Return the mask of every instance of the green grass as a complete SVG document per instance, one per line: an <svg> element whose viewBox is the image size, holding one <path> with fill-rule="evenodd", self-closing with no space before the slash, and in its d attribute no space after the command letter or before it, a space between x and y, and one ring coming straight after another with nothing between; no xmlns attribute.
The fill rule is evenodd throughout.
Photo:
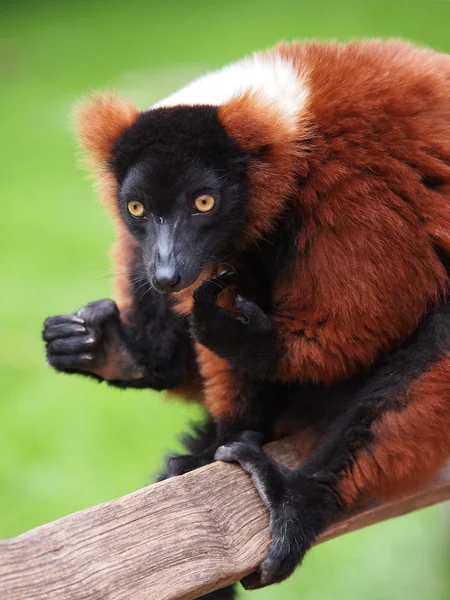
<svg viewBox="0 0 450 600"><path fill-rule="evenodd" d="M0 424L0 535L6 538L63 515L128 492L145 484L158 469L166 449L177 447L176 436L198 412L194 407L166 402L155 393L115 390L84 380L54 374L45 364L40 332L44 317L76 309L87 301L110 296L108 248L114 236L111 225L96 201L93 187L79 167L69 119L73 102L94 88L115 88L145 107L199 73L232 60L254 49L268 46L278 40L311 37L347 39L352 37L399 36L449 52L450 1L346 0L291 1L281 0L164 2L101 0L88 2L17 2L1 7L0 38L1 113L2 117L0 150L2 205L0 224ZM258 600L279 598L385 600L449 600L449 534L444 525L444 512L441 506L353 534L313 550L296 576L283 585L247 595Z"/></svg>

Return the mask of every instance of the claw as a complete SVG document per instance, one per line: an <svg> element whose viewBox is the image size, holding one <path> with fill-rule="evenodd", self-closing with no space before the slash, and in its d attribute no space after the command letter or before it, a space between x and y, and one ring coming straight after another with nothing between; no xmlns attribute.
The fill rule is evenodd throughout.
<svg viewBox="0 0 450 600"><path fill-rule="evenodd" d="M77 323L84 324L84 320L81 318L77 316L73 316L71 319L72 322Z"/></svg>
<svg viewBox="0 0 450 600"><path fill-rule="evenodd" d="M233 306L243 314L243 317L239 316L234 318L246 324L250 323L257 326L261 329L269 331L272 327L272 323L270 318L256 303L251 300L246 299L239 295L237 295L233 302Z"/></svg>
<svg viewBox="0 0 450 600"><path fill-rule="evenodd" d="M240 583L246 590L251 590L258 589L262 587L261 581L261 577L258 568L256 571L243 578Z"/></svg>
<svg viewBox="0 0 450 600"><path fill-rule="evenodd" d="M223 445L218 448L215 453L214 457L216 461L231 462L236 462L235 453L234 455L234 450L231 445Z"/></svg>
<svg viewBox="0 0 450 600"><path fill-rule="evenodd" d="M194 299L196 302L200 301L209 301L215 303L218 295L227 287L235 282L236 278L236 274L231 271L226 271L215 277L210 279L201 284L194 292Z"/></svg>
<svg viewBox="0 0 450 600"><path fill-rule="evenodd" d="M227 270L222 272L215 278L227 286L236 283L237 278L237 274L235 271Z"/></svg>
<svg viewBox="0 0 450 600"><path fill-rule="evenodd" d="M244 462L249 453L254 456L266 456L263 452L262 448L263 436L260 432L247 430L239 434L237 438L229 443L218 447L215 454L215 460L220 460L224 462L236 462L240 463Z"/></svg>
<svg viewBox="0 0 450 600"><path fill-rule="evenodd" d="M255 571L241 580L242 587L247 590L252 590L259 589L268 585L281 582L292 574L298 562L296 559L293 561L283 561L282 556L272 557L271 558L270 551L268 556Z"/></svg>

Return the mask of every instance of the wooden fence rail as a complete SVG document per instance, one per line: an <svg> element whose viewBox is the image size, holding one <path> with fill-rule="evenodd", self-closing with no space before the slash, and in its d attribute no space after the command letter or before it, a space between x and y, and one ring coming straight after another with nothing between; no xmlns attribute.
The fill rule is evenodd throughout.
<svg viewBox="0 0 450 600"><path fill-rule="evenodd" d="M87 509L34 529L13 539L0 541L0 599L8 600L189 600L238 580L253 570L261 561L269 545L268 516L248 476L238 467L222 463L215 463L199 470L139 490L126 496ZM364 509L329 528L319 541L324 541L371 524L421 508L450 498L450 465L437 480L419 492L397 501ZM270 452L286 465L298 461L288 440L271 445Z"/></svg>

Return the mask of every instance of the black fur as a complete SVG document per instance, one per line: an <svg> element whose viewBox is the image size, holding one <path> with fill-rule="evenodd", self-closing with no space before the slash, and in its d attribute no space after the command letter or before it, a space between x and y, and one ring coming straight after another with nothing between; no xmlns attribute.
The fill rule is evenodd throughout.
<svg viewBox="0 0 450 600"><path fill-rule="evenodd" d="M158 480L162 480L173 476L180 475L210 463L214 461L215 454L219 446L239 438L241 431L248 429L258 430L263 443L270 441L274 436L273 428L277 418L288 405L289 399L289 387L248 378L241 382L241 393L240 414L234 419L230 418L216 422L209 418L203 424L194 426L193 431L183 436L182 441L189 454L185 455L170 455L167 460L166 471L159 476Z"/></svg>
<svg viewBox="0 0 450 600"><path fill-rule="evenodd" d="M173 310L170 296L156 292L145 280L142 263L138 263L135 271L141 275L135 279L133 294L135 298L134 310L128 317L128 324L126 328L128 344L133 345L141 363L145 365L149 373L153 373L161 382L161 389L168 389L176 387L188 379L193 379L197 377L197 368L192 338L189 328L188 319L177 315Z"/></svg>

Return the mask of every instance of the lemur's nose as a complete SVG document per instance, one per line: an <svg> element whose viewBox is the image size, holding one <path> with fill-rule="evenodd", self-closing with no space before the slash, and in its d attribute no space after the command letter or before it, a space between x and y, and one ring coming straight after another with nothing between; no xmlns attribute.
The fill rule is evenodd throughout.
<svg viewBox="0 0 450 600"><path fill-rule="evenodd" d="M173 226L169 223L163 222L159 225L154 257L154 265L153 284L157 291L164 293L175 291L181 280L181 275L177 263L174 250L174 243Z"/></svg>
<svg viewBox="0 0 450 600"><path fill-rule="evenodd" d="M182 277L176 271L173 267L164 265L165 266L160 265L156 267L155 273L153 279L153 284L157 291L164 293L175 291Z"/></svg>

